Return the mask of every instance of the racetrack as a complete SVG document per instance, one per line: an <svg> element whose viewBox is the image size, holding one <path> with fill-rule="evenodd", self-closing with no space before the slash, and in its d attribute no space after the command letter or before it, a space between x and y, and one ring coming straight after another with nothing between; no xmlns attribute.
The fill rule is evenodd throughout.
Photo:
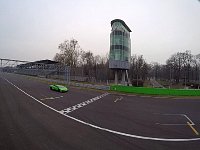
<svg viewBox="0 0 200 150"><path fill-rule="evenodd" d="M16 74L0 74L0 149L42 149L40 150L49 149L56 150L73 149L96 149L127 150L131 149L136 150L144 149L147 150L174 149L178 150L193 149L200 150L200 138L199 134L200 130L200 100L196 99L188 99L160 97L140 96L115 94L103 91L88 90L71 87L68 93L60 93L50 90L47 83L17 75Z"/></svg>

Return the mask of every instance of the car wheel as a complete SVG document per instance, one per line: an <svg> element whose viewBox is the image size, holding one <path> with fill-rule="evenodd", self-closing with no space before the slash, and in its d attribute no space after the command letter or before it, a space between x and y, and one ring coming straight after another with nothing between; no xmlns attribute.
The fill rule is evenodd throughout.
<svg viewBox="0 0 200 150"><path fill-rule="evenodd" d="M50 87L50 90L52 90L52 87Z"/></svg>

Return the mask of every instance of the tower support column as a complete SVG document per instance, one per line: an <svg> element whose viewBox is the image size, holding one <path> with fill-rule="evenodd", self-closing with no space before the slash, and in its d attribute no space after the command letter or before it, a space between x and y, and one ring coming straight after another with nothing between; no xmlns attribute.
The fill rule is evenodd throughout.
<svg viewBox="0 0 200 150"><path fill-rule="evenodd" d="M125 78L126 70L122 70L122 85L125 85Z"/></svg>
<svg viewBox="0 0 200 150"><path fill-rule="evenodd" d="M115 84L118 84L118 72L119 71L115 70Z"/></svg>

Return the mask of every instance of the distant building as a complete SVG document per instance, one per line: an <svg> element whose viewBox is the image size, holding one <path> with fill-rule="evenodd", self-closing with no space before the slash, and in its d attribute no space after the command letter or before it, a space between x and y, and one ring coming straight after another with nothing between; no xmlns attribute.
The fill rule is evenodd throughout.
<svg viewBox="0 0 200 150"><path fill-rule="evenodd" d="M115 82L117 85L118 81L118 74L121 69L122 75L122 83L125 84L125 76L127 72L127 78L128 80L128 75L127 71L130 67L131 48L131 45L130 32L132 32L130 29L123 20L117 19L111 21L111 25L112 29L110 35L110 47L109 64L109 68L115 70Z"/></svg>
<svg viewBox="0 0 200 150"><path fill-rule="evenodd" d="M200 54L198 54L197 56L196 54L196 59L200 59Z"/></svg>
<svg viewBox="0 0 200 150"><path fill-rule="evenodd" d="M59 64L59 62L54 61L46 59L47 60L41 60L32 62L24 63L26 64L21 64L16 67L20 68L33 68L39 65L43 65L54 64Z"/></svg>
<svg viewBox="0 0 200 150"><path fill-rule="evenodd" d="M26 63L18 65L17 64L17 68L16 73L21 74L23 74L35 76L46 76L56 72L58 72L59 66L62 65L58 62L46 59L47 60L42 60L31 62Z"/></svg>

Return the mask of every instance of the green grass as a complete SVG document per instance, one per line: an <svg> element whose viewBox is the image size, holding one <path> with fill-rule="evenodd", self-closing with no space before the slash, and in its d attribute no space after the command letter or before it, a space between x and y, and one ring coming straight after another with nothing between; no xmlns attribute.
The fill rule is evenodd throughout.
<svg viewBox="0 0 200 150"><path fill-rule="evenodd" d="M121 92L128 93L142 94L153 95L158 95L175 96L200 96L200 90L188 89L172 89L156 88L150 88L140 87L124 86L117 85L113 85L110 87L111 91Z"/></svg>

